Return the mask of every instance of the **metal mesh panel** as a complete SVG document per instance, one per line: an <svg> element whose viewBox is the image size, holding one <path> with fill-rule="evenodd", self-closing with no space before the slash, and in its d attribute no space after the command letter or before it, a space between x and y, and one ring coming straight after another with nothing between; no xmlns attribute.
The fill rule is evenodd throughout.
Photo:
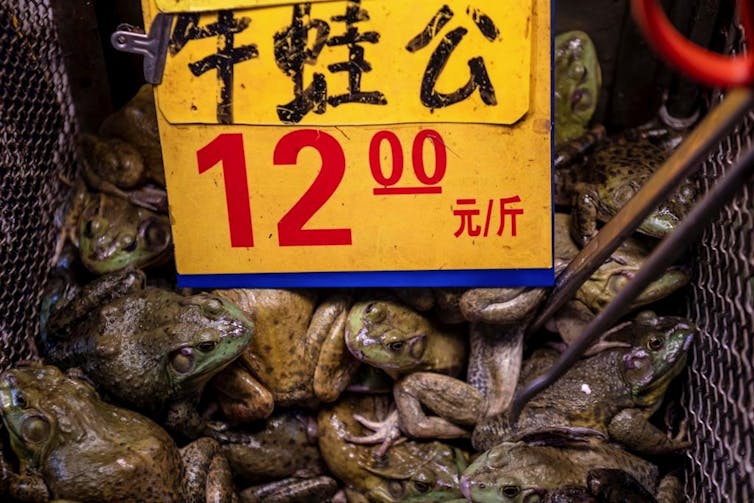
<svg viewBox="0 0 754 503"><path fill-rule="evenodd" d="M694 445L688 454L690 460L686 488L689 500L697 502L754 501L754 342L751 338L754 334L754 181L750 181L708 228L697 247L694 276L688 299L688 316L699 324L703 336L693 347L683 399L689 423L689 432ZM699 183L707 191L734 161L741 150L750 146L754 135L754 111L748 116L728 138L717 148L703 165Z"/></svg>
<svg viewBox="0 0 754 503"><path fill-rule="evenodd" d="M73 136L75 132L74 115L50 3L44 0L1 0L0 7L0 311L0 335L2 346L0 357L0 371L21 359L30 359L36 356L33 340L38 327L38 307L56 238L54 215L67 196L68 188L63 179L71 180L75 169Z"/></svg>

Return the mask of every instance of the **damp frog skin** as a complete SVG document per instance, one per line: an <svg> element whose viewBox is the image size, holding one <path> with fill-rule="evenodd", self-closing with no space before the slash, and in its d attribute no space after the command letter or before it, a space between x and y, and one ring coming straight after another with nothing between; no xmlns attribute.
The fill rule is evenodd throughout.
<svg viewBox="0 0 754 503"><path fill-rule="evenodd" d="M134 412L102 402L92 386L84 381L66 376L54 366L20 366L0 374L0 410L12 447L20 462L20 474L11 474L8 484L9 495L27 502L44 502L50 499L67 499L85 501L203 502L208 495L215 495L228 501L234 496L228 463L219 453L219 447L213 439L201 438L180 451L166 432L152 421Z"/></svg>
<svg viewBox="0 0 754 503"><path fill-rule="evenodd" d="M660 317L649 311L643 311L630 321L617 326L604 336L604 340L624 343L624 347L616 347L579 361L557 382L532 399L524 408L517 423L511 426L506 412L484 419L477 424L472 437L474 448L485 451L500 442L518 440L543 431L556 431L577 437L586 429L598 431L633 450L649 454L673 453L688 446L686 442L669 438L647 420L660 405L665 392L671 381L685 366L687 352L697 330L693 324L682 318L668 316ZM523 369L521 378L522 386L541 369L552 364L556 357L552 352L539 351L526 363L532 370Z"/></svg>
<svg viewBox="0 0 754 503"><path fill-rule="evenodd" d="M354 414L364 416L373 421L383 420L388 413L389 403L382 397L367 396L357 398L346 394L337 404L324 408L319 415L319 447L327 466L334 475L345 483L349 501L390 503L400 501L434 502L455 500L461 498L458 484L461 471L466 467L467 457L462 451L438 442L417 442L409 440L392 446L382 456L374 457L376 448L352 443L347 439L360 434L362 427L354 419Z"/></svg>
<svg viewBox="0 0 754 503"><path fill-rule="evenodd" d="M589 481L600 475L604 469L619 471L639 486L633 492L656 494L664 483L660 482L656 466L613 445L596 442L590 444L563 446L529 445L523 442L510 443L505 442L495 446L481 455L465 470L461 480L461 489L469 501L484 503L543 502L558 501L555 495L563 487L580 487L585 489ZM662 503L674 503L681 500L662 499ZM585 501L602 501L594 498Z"/></svg>
<svg viewBox="0 0 754 503"><path fill-rule="evenodd" d="M466 361L466 346L462 336L444 329L433 323L423 316L396 302L379 300L358 302L350 309L346 326L345 335L346 346L355 357L363 362L383 370L393 377L415 371L433 371L457 376Z"/></svg>
<svg viewBox="0 0 754 503"><path fill-rule="evenodd" d="M573 206L571 234L575 242L582 248L597 233L597 221L605 222L612 218L640 189L664 161L667 155L661 148L644 138L634 138L624 135L606 141L598 147L585 163L577 163L568 168L556 170L556 201ZM640 224L636 231L657 238L662 238L671 232L689 210L696 197L696 191L692 183L687 181Z"/></svg>
<svg viewBox="0 0 754 503"><path fill-rule="evenodd" d="M264 289L227 289L214 292L240 307L255 324L255 336L251 344L245 348L238 362L218 376L213 383L220 392L219 402L227 416L236 421L245 422L269 416L275 405L282 406L300 405L313 406L320 402L333 402L349 383L360 362L351 356L345 345L343 334L350 299L341 295L327 298L317 305L317 296L312 291Z"/></svg>
<svg viewBox="0 0 754 503"><path fill-rule="evenodd" d="M601 82L601 70L593 42L586 33L579 31L571 31L555 36L555 91L554 95L555 113L555 144L559 145L582 135L597 107Z"/></svg>
<svg viewBox="0 0 754 503"><path fill-rule="evenodd" d="M618 294L640 269L651 252L650 248L637 238L627 238L577 291L573 299L568 302L547 325L548 329L558 332L566 343L572 343L580 334L585 326ZM673 266L668 269L633 300L628 309L633 310L664 298L686 285L691 277L686 266ZM580 252L569 233L571 219L569 215L561 213L555 213L555 254L558 261L569 263ZM600 342L589 350L589 354L612 345Z"/></svg>
<svg viewBox="0 0 754 503"><path fill-rule="evenodd" d="M192 437L198 436L204 426L193 407L208 380L237 357L250 341L254 330L253 324L235 305L221 298L205 293L185 297L166 290L144 286L144 275L139 271L129 271L101 277L85 287L67 303L57 306L50 318L47 340L41 341L47 360L65 368L78 367L103 391L138 410L153 414L167 413L167 424Z"/></svg>
<svg viewBox="0 0 754 503"><path fill-rule="evenodd" d="M169 259L172 249L172 236L168 217L132 204L126 200L101 193L92 193L86 195L86 202L76 224L77 243L83 264L94 274L103 274L130 268L142 268L152 265L162 263Z"/></svg>

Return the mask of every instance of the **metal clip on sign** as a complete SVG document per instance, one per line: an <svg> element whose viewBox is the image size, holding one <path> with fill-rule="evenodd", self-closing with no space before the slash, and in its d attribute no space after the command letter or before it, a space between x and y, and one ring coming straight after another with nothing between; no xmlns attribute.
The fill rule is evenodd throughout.
<svg viewBox="0 0 754 503"><path fill-rule="evenodd" d="M720 104L712 110L643 187L599 232L559 276L548 301L529 330L538 330L558 310L629 235L633 233L642 221L688 177L697 171L710 149L722 139L754 105L754 55L723 56L693 44L673 28L657 0L632 0L633 15L654 48L667 62L689 76L708 86L733 88ZM754 171L754 149L750 149L740 155L739 159L692 210L676 229L659 244L640 271L597 316L551 368L517 393L510 407L510 421L516 423L522 409L528 401L563 375L583 354L590 345L628 311L629 304L657 277L698 237L709 222L738 191ZM751 1L738 2L740 17L747 35L754 33Z"/></svg>
<svg viewBox="0 0 754 503"><path fill-rule="evenodd" d="M146 82L156 85L161 83L166 60L166 56L173 16L161 13L156 16L150 28L148 36L141 28L126 24L119 25L118 30L111 35L111 43L115 49L125 52L144 55L143 69Z"/></svg>

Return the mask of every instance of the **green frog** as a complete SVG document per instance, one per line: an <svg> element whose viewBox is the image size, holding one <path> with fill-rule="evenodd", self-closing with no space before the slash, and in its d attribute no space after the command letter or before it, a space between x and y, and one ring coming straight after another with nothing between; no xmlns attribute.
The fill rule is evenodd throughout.
<svg viewBox="0 0 754 503"><path fill-rule="evenodd" d="M412 437L449 439L470 436L466 427L471 427L482 417L499 413L506 408L514 393L522 358L524 332L536 308L545 297L546 289L519 288L515 289L475 289L464 292L458 305L473 320L470 331L470 355L467 371L467 383L452 376L416 368L396 382L393 392L397 409L383 422L366 421L361 417L355 418L363 425L375 433L359 438L351 438L352 442L374 443L383 442L377 453L385 451L403 432ZM356 337L368 328L367 319L360 315L351 331ZM435 414L427 414L427 409Z"/></svg>
<svg viewBox="0 0 754 503"><path fill-rule="evenodd" d="M684 368L688 351L697 330L694 324L682 318L671 316L661 317L650 311L642 311L632 320L619 325L605 334L604 340L624 343L624 347L616 347L579 361L559 380L535 397L525 406L517 423L511 425L506 411L493 417L488 417L477 423L471 440L477 450L486 450L500 442L518 440L545 431L557 431L564 434L577 436L585 429L597 431L636 451L649 454L672 453L687 447L688 443L679 439L672 439L647 420L658 408L671 381ZM554 363L558 353L550 351L537 351L521 372L521 382L526 383L543 368Z"/></svg>
<svg viewBox="0 0 754 503"><path fill-rule="evenodd" d="M179 450L168 434L154 422L134 412L111 405L101 400L92 386L84 381L67 376L54 366L26 365L0 373L0 415L9 434L11 446L20 461L19 474L11 474L6 483L9 496L25 502L45 502L51 499L67 499L85 501L203 502L208 495L230 502L234 496L229 467L214 439L202 438Z"/></svg>
<svg viewBox="0 0 754 503"><path fill-rule="evenodd" d="M576 163L569 167L556 170L556 200L558 204L571 205L573 209L572 216L571 234L575 242L582 248L597 232L597 221L606 222L611 218L634 196L665 160L667 153L646 138L624 135L608 139L595 150L586 163ZM696 189L690 181L685 181L673 194L649 215L638 227L638 232L657 238L662 238L671 232L689 210L696 197Z"/></svg>
<svg viewBox="0 0 754 503"><path fill-rule="evenodd" d="M415 371L425 371L429 370L450 375L457 375L465 364L466 358L466 345L460 333L449 331L412 310L396 302L387 300L371 300L356 303L349 311L345 331L345 340L347 348L358 360L383 370L394 378Z"/></svg>
<svg viewBox="0 0 754 503"><path fill-rule="evenodd" d="M57 303L48 323L47 339L41 341L41 346L48 361L66 368L79 367L102 390L138 410L157 415L167 412L167 424L190 437L196 437L205 426L194 407L207 381L236 358L252 339L254 324L233 304L219 297L205 293L185 297L171 291L145 286L145 277L141 271L126 271L100 277L77 292L66 302Z"/></svg>
<svg viewBox="0 0 754 503"><path fill-rule="evenodd" d="M103 274L130 268L141 268L163 263L172 255L172 240L169 217L132 204L127 200L101 193L88 193L82 211L77 220L74 244L78 247L82 263L94 274Z"/></svg>
<svg viewBox="0 0 754 503"><path fill-rule="evenodd" d="M572 343L580 334L585 326L620 292L639 270L651 252L650 247L641 240L629 237L613 253L582 285L571 300L561 309L547 325L547 329L559 333L566 343ZM672 266L635 298L629 306L629 310L634 310L662 299L673 293L688 283L690 276L688 268L684 266ZM555 237L555 253L557 260L569 263L580 252L569 233L571 216L557 212L554 219ZM595 353L602 349L611 347L615 344L601 341L588 350L587 355Z"/></svg>
<svg viewBox="0 0 754 503"><path fill-rule="evenodd" d="M555 90L554 94L555 116L555 144L560 145L576 138L583 134L597 107L601 82L601 71L595 47L589 36L581 31L569 31L556 36L555 40L554 73Z"/></svg>
<svg viewBox="0 0 754 503"><path fill-rule="evenodd" d="M330 471L345 484L349 502L384 502L411 501L434 502L455 500L461 497L458 485L460 474L466 466L468 459L464 452L439 442L417 442L408 440L395 444L381 456L373 456L375 448L352 443L347 439L362 434L362 426L354 419L354 415L361 415L373 421L383 420L389 409L389 402L385 397L344 395L337 403L321 410L318 417L320 451Z"/></svg>
<svg viewBox="0 0 754 503"><path fill-rule="evenodd" d="M218 400L226 416L236 421L245 422L269 416L275 406L315 406L318 402L333 402L347 386L360 364L347 350L343 336L350 299L342 294L326 298L318 304L315 292L303 290L249 289L216 290L218 295L240 307L255 324L255 335L251 343L243 351L239 361L214 379L213 384L219 392Z"/></svg>
<svg viewBox="0 0 754 503"><path fill-rule="evenodd" d="M522 442L502 442L483 453L465 470L461 478L461 490L468 500L481 503L503 502L543 502L552 500L552 494L567 486L586 488L589 477L599 473L592 470L604 469L619 470L636 482L644 493L656 494L660 485L660 477L656 466L613 445L599 442L556 446L542 445L532 445Z"/></svg>
<svg viewBox="0 0 754 503"><path fill-rule="evenodd" d="M122 109L108 117L103 123L100 129L101 136L89 135L82 135L80 141L83 163L83 176L89 187L96 191L125 199L139 206L155 211L167 212L167 202L164 189L165 178L152 85L143 85L135 96Z"/></svg>

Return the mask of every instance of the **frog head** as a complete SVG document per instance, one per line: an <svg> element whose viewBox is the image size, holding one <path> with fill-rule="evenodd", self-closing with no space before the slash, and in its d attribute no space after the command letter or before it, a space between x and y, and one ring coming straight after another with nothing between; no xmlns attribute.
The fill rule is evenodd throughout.
<svg viewBox="0 0 754 503"><path fill-rule="evenodd" d="M621 139L594 155L593 162L604 178L599 180L598 186L599 212L605 220L617 214L644 185L665 160L666 154L661 148L646 140L626 141ZM686 181L667 199L663 202L642 221L637 230L643 234L657 238L661 238L673 231L688 212L696 199L697 192L693 183Z"/></svg>
<svg viewBox="0 0 754 503"><path fill-rule="evenodd" d="M412 369L421 362L427 345L427 338L432 330L430 323L424 318L406 307L391 301L370 301L357 303L349 312L345 335L346 345L351 353L360 360L372 366L399 372Z"/></svg>
<svg viewBox="0 0 754 503"><path fill-rule="evenodd" d="M639 402L649 406L658 405L672 379L679 374L685 365L689 348L698 329L694 324L684 318L672 316L657 316L653 311L642 311L631 321L617 327L607 334L604 340L626 342L632 345L623 355L620 370L624 382L631 387L632 393Z"/></svg>
<svg viewBox="0 0 754 503"><path fill-rule="evenodd" d="M493 502L518 503L537 503L545 500L547 489L541 486L547 483L548 476L555 476L549 472L558 469L554 467L547 467L539 474L537 459L533 459L528 463L528 453L525 444L502 443L483 453L470 465L461 478L460 488L463 494L468 500L482 503ZM536 484L530 483L530 479L539 477L544 478Z"/></svg>
<svg viewBox="0 0 754 503"><path fill-rule="evenodd" d="M577 293L577 298L585 304L594 312L599 312L620 292L639 270L651 251L637 240L628 238L599 268L582 286ZM650 284L631 304L630 309L634 309L651 303L661 299L671 294L688 283L690 276L688 268L683 266L674 266L669 268L657 279Z"/></svg>
<svg viewBox="0 0 754 503"><path fill-rule="evenodd" d="M555 122L556 126L554 130L556 146L582 135L596 109L601 83L601 71L594 44L587 34L581 31L570 31L557 36L555 40Z"/></svg>
<svg viewBox="0 0 754 503"><path fill-rule="evenodd" d="M390 502L407 501L439 501L454 500L460 496L458 485L460 472L465 466L465 457L462 452L439 442L423 443L409 442L391 448L383 459L377 460L372 458L363 462L365 470L377 477L375 486L370 489L367 495L370 501Z"/></svg>
<svg viewBox="0 0 754 503"><path fill-rule="evenodd" d="M180 300L179 314L176 318L164 320L165 347L162 356L166 373L172 389L176 389L191 393L201 389L210 378L233 361L250 342L254 330L253 324L239 308L225 299L206 293L201 293Z"/></svg>
<svg viewBox="0 0 754 503"><path fill-rule="evenodd" d="M102 194L98 194L90 198L78 220L78 238L81 257L85 266L94 273L101 274L120 270L130 267L145 267L161 260L168 254L172 243L169 218L133 204L123 199Z"/></svg>
<svg viewBox="0 0 754 503"><path fill-rule="evenodd" d="M9 433L11 446L23 465L39 467L50 451L54 449L63 436L73 436L82 431L86 431L76 419L84 416L92 397L96 397L96 391L86 382L67 378L57 367L28 364L3 372L0 376L0 415Z"/></svg>

